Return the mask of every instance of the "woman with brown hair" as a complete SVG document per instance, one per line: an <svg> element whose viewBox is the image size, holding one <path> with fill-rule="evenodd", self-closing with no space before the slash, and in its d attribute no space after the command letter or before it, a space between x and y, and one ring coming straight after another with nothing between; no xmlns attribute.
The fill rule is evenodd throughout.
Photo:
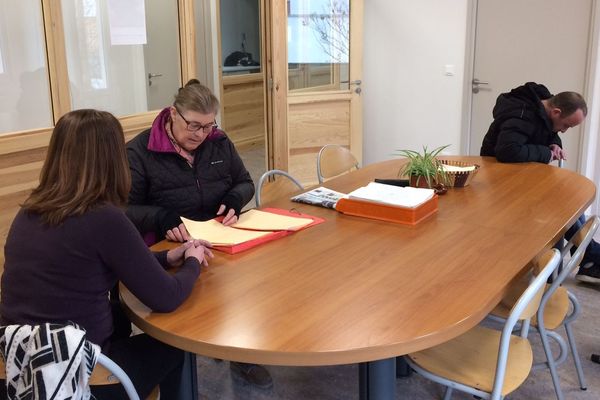
<svg viewBox="0 0 600 400"><path fill-rule="evenodd" d="M88 340L102 347L102 351L123 368L131 378L140 396L144 399L158 383L164 397L168 398L177 393L181 379L183 352L153 339L145 334L123 338L114 336L114 318L109 299L109 291L120 281L145 304L156 312L169 312L175 309L189 296L203 264L207 265L212 253L199 241L192 241L167 252L151 253L123 211L131 185L122 127L117 119L109 113L95 110L77 110L64 115L57 123L52 135L38 185L24 203L11 226L5 246L5 264L1 284L0 319L1 324L76 323L85 329ZM111 393L93 392L98 398L126 398L120 384L106 387ZM173 275L164 270L171 266L180 267Z"/></svg>

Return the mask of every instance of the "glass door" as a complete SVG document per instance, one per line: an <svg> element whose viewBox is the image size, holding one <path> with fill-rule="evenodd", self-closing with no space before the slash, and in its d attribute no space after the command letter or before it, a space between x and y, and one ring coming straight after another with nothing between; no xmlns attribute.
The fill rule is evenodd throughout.
<svg viewBox="0 0 600 400"><path fill-rule="evenodd" d="M271 19L273 58L273 119L274 167L286 170L306 184L316 183L316 156L321 147L327 144L339 144L348 148L360 160L362 156L362 135L361 76L363 0L289 0L285 2L273 1Z"/></svg>

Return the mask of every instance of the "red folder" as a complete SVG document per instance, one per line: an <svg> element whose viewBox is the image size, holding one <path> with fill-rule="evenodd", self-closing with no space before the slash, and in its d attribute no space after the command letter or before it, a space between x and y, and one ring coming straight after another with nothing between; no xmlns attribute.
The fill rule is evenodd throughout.
<svg viewBox="0 0 600 400"><path fill-rule="evenodd" d="M434 193L434 196L429 200L415 208L407 208L378 203L357 200L355 199L340 199L336 205L336 210L345 214L398 223L412 225L416 224L438 211L438 195Z"/></svg>
<svg viewBox="0 0 600 400"><path fill-rule="evenodd" d="M229 254L235 254L267 242L281 238L286 236L290 233L287 231L274 231L274 232L258 238L234 245L222 246L217 245L212 248L216 250L222 251Z"/></svg>
<svg viewBox="0 0 600 400"><path fill-rule="evenodd" d="M267 242L287 236L297 231L319 224L326 221L322 218L287 210L275 208L265 208L260 211L270 212L276 214L299 218L305 218L312 219L313 222L305 226L292 230L275 231L262 237L238 244L229 246L214 246L214 249L230 254L235 254L246 250Z"/></svg>
<svg viewBox="0 0 600 400"><path fill-rule="evenodd" d="M291 217L312 219L314 221L307 225L295 229L288 232L293 232L305 229L312 226L322 223L325 221L323 218L317 217L310 215L288 210L276 208L264 208L260 210L263 211L272 213Z"/></svg>

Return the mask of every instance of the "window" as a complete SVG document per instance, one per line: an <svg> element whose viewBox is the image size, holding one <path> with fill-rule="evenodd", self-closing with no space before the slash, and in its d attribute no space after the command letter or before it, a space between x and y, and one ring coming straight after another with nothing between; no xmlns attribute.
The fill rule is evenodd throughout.
<svg viewBox="0 0 600 400"><path fill-rule="evenodd" d="M41 6L41 2L34 0L24 0L17 2L6 0L0 0L0 43L1 47L0 64L0 88L0 134L52 126L52 115L49 91L49 83L44 32Z"/></svg>
<svg viewBox="0 0 600 400"><path fill-rule="evenodd" d="M332 90L348 88L350 28L349 23L349 0L288 0L288 23L287 28L288 68L289 90L296 91L309 89L314 90Z"/></svg>

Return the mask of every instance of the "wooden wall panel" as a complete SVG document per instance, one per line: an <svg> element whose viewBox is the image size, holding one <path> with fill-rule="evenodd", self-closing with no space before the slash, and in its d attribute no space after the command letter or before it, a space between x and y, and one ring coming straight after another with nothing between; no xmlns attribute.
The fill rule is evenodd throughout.
<svg viewBox="0 0 600 400"><path fill-rule="evenodd" d="M289 127L289 137L290 153L297 149L318 147L319 149L326 144L334 143L348 146L350 138L349 107L349 102L343 101L324 101L320 102L295 104L290 104L288 113Z"/></svg>
<svg viewBox="0 0 600 400"><path fill-rule="evenodd" d="M223 129L237 146L241 146L255 142L264 141L265 137L265 121L264 84L262 74L246 74L248 75L224 76L223 81L222 120Z"/></svg>
<svg viewBox="0 0 600 400"><path fill-rule="evenodd" d="M316 161L319 150L326 144L338 144L350 147L350 125L349 121L350 103L345 100L327 100L323 101L304 102L298 103L290 102L288 114L289 128L289 172L298 179L304 185L317 184L316 169Z"/></svg>

